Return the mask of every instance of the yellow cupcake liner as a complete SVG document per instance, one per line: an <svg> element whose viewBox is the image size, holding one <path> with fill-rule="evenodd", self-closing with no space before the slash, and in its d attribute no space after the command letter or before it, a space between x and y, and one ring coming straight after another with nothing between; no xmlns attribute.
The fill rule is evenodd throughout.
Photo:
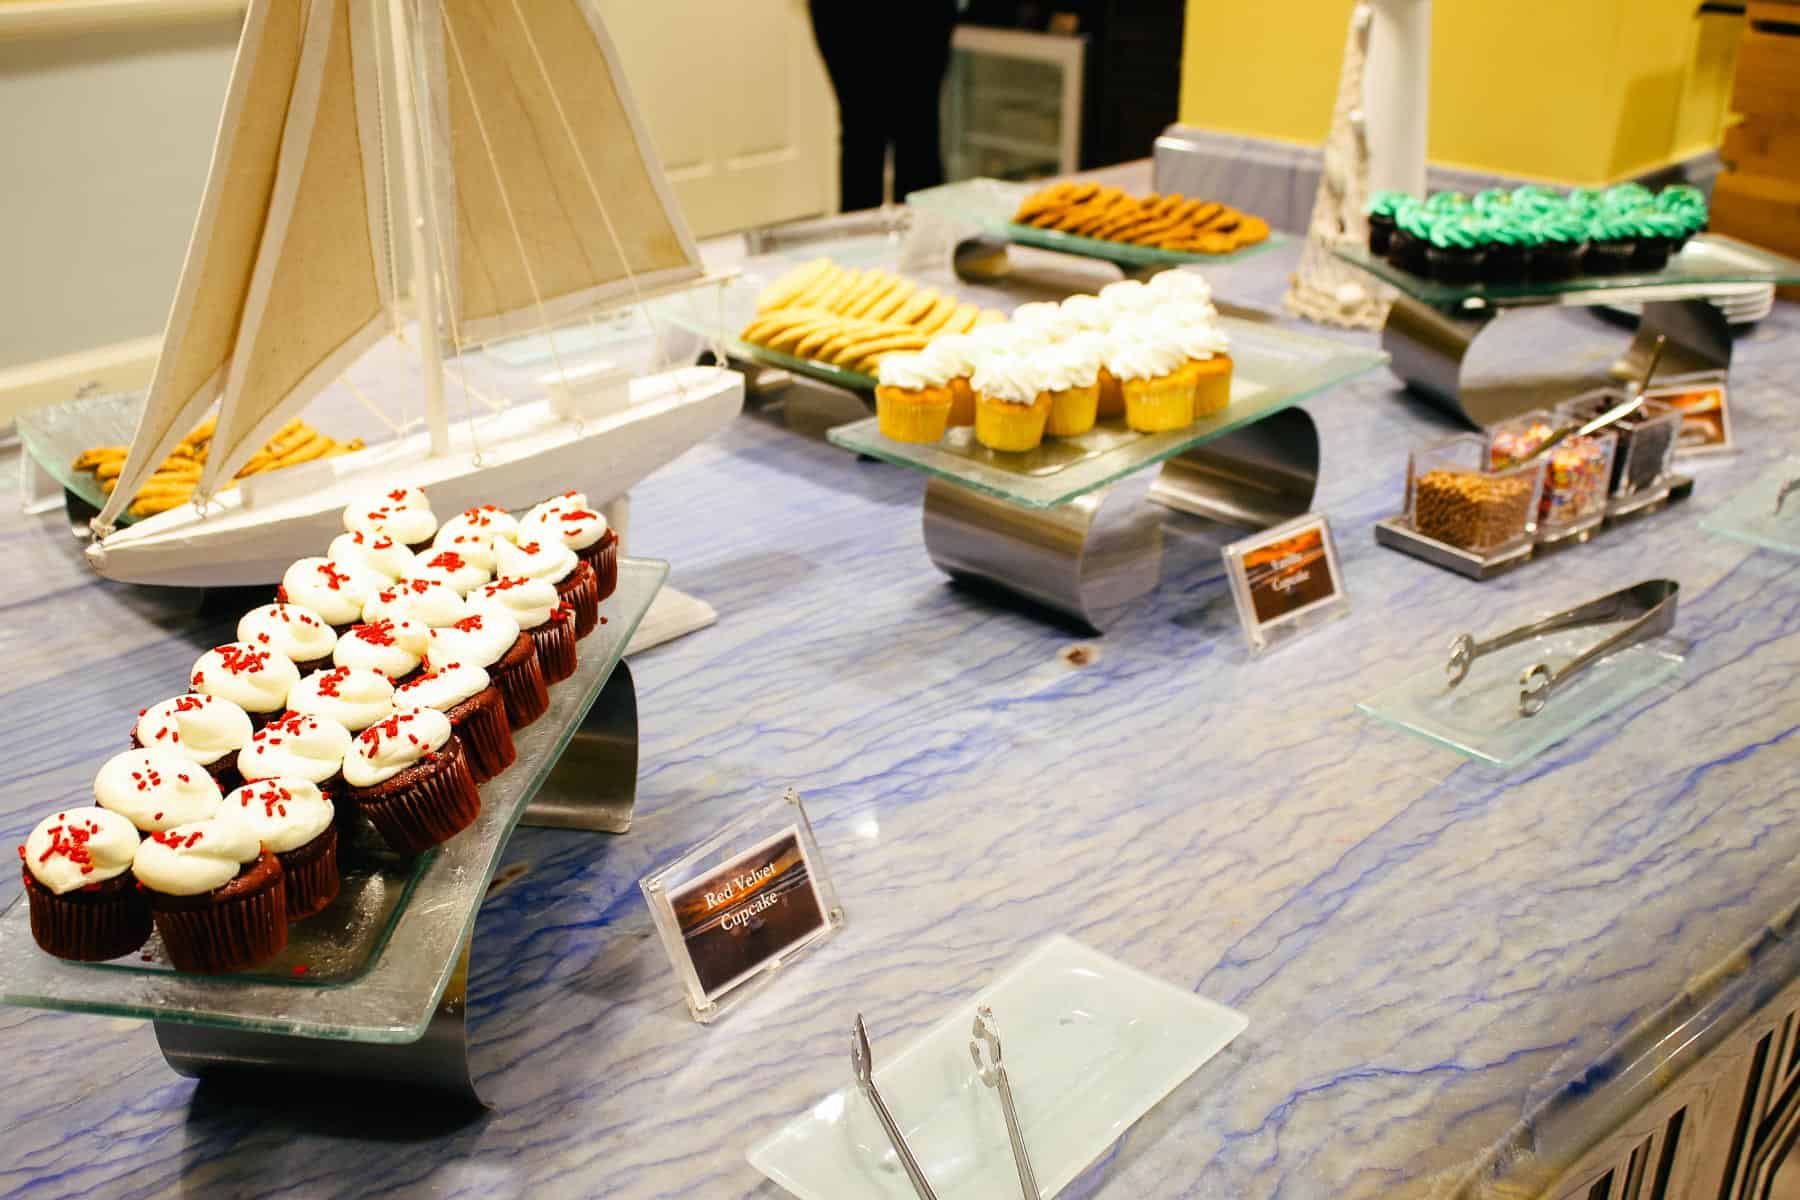
<svg viewBox="0 0 1800 1200"><path fill-rule="evenodd" d="M1051 405L1045 431L1050 436L1071 437L1086 433L1094 427L1098 413L1099 387L1097 383L1084 387L1075 387L1048 393Z"/></svg>
<svg viewBox="0 0 1800 1200"><path fill-rule="evenodd" d="M1041 443L1051 408L1049 393L1040 393L1031 405L1013 403L977 393L974 425L975 437L982 445L997 451L1025 451L1037 448Z"/></svg>
<svg viewBox="0 0 1800 1200"><path fill-rule="evenodd" d="M879 432L893 440L911 443L936 443L945 435L952 405L948 388L909 390L883 386L876 389L876 404Z"/></svg>
<svg viewBox="0 0 1800 1200"><path fill-rule="evenodd" d="M1125 407L1121 381L1109 372L1105 367L1101 367L1098 374L1098 399L1097 416L1101 418L1115 417L1123 415Z"/></svg>
<svg viewBox="0 0 1800 1200"><path fill-rule="evenodd" d="M967 377L960 377L950 381L951 407L948 423L951 427L967 427L974 425L976 407L975 394Z"/></svg>
<svg viewBox="0 0 1800 1200"><path fill-rule="evenodd" d="M1123 380L1126 424L1133 430L1146 433L1162 432L1184 428L1194 421L1194 387L1176 371L1149 379Z"/></svg>
<svg viewBox="0 0 1800 1200"><path fill-rule="evenodd" d="M1219 354L1204 360L1188 360L1183 369L1191 377L1195 390L1194 406L1196 418L1214 415L1229 408L1233 363L1229 355Z"/></svg>

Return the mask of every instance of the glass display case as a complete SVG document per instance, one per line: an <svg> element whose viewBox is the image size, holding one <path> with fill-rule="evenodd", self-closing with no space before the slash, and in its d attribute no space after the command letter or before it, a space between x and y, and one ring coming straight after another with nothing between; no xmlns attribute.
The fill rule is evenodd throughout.
<svg viewBox="0 0 1800 1200"><path fill-rule="evenodd" d="M1085 38L1023 30L964 25L956 28L941 110L942 142L947 179L955 180L980 177L1023 180L1073 172L1079 165Z"/></svg>

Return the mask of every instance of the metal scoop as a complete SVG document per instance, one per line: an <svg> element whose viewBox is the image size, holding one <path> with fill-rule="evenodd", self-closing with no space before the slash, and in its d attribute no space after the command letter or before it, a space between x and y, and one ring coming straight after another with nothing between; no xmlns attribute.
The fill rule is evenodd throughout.
<svg viewBox="0 0 1800 1200"><path fill-rule="evenodd" d="M1553 673L1545 663L1535 664L1520 675L1519 714L1531 718L1543 709L1553 694L1594 663L1622 649L1668 632L1676 616L1679 584L1672 580L1654 578L1482 641L1465 632L1452 642L1446 669L1449 687L1457 687L1466 677L1473 662L1485 655L1548 632L1631 619L1631 625L1597 644Z"/></svg>
<svg viewBox="0 0 1800 1200"><path fill-rule="evenodd" d="M936 1194L905 1140L903 1133L888 1108L873 1080L871 1050L862 1016L858 1013L853 1027L852 1048L852 1062L858 1088L870 1103L918 1197L922 1200L937 1200Z"/></svg>
<svg viewBox="0 0 1800 1200"><path fill-rule="evenodd" d="M1648 385L1661 359L1667 335L1658 335L1644 372L1633 391L1625 400L1581 424L1565 426L1553 433L1548 439L1519 462L1526 463L1547 455L1560 443L1571 438L1585 437L1601 430L1634 413L1645 403Z"/></svg>

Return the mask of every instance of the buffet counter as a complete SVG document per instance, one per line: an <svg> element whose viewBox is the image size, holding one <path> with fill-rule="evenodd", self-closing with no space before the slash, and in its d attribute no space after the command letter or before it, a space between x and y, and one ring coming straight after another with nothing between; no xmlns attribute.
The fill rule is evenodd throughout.
<svg viewBox="0 0 1800 1200"><path fill-rule="evenodd" d="M477 922L468 991L475 1074L492 1111L470 1123L271 1082L248 1094L172 1075L140 1022L0 1008L0 1050L9 1062L0 1197L190 1194L778 1197L744 1151L848 1080L845 1032L857 1011L893 1046L931 1025L1049 935L1058 932L1247 1015L1249 1029L1169 1096L1064 1194L1099 1197L1420 1197L1522 1182L1553 1132L1562 1149L1612 1132L1620 1110L1587 1102L1624 1048L1659 1044L1731 979L1753 978L1765 999L1792 980L1781 954L1731 957L1776 923L1795 899L1800 563L1706 535L1698 523L1774 457L1800 448L1789 409L1800 315L1783 305L1738 343L1732 368L1739 454L1698 470L1694 498L1614 537L1479 584L1376 546L1370 530L1399 505L1408 449L1456 430L1378 371L1306 402L1324 448L1316 507L1331 517L1351 601L1349 616L1266 658L1247 657L1217 553L1236 534L1195 520L1174 528L1163 583L1098 639L949 584L926 560L917 516L924 478L788 430L780 394L633 491L632 553L669 559L673 584L718 608L716 627L634 657L643 758L635 823L626 836L519 830ZM0 512L6 722L0 730L0 828L18 837L54 798L83 796L96 762L123 745L136 697L161 693L220 627L194 596L104 584L88 571L60 516L27 517ZM1516 771L1499 773L1372 722L1352 706L1391 680L1438 660L1454 634L1506 625L1657 574L1680 580L1684 670ZM640 877L791 785L803 794L847 919L844 930L712 1027L689 1021L637 885ZM1223 306L1274 321L1298 245L1207 274ZM1590 313L1569 313L1568 336L1619 337Z"/></svg>

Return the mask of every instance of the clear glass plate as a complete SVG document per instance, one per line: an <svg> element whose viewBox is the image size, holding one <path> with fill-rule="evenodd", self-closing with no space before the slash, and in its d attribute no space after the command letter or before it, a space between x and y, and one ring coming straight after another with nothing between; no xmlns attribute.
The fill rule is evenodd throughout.
<svg viewBox="0 0 1800 1200"><path fill-rule="evenodd" d="M30 933L28 901L22 894L0 917L0 1003L137 1017L367 1042L404 1042L418 1038L436 1008L507 840L607 681L669 571L661 560L622 558L617 589L599 608L605 622L580 643L580 661L574 677L552 687L549 713L515 735L517 763L482 788L482 810L475 824L429 854L406 860L379 849L371 833L343 848L344 891L326 912L291 926L289 947L279 959L255 971L217 978L176 972L163 961L155 938L140 954L99 964L70 963L41 952Z"/></svg>
<svg viewBox="0 0 1800 1200"><path fill-rule="evenodd" d="M1800 458L1788 458L1775 465L1701 521L1701 529L1721 536L1790 555L1800 555L1800 488L1789 494L1779 516L1775 512L1776 496L1784 483L1800 477Z"/></svg>
<svg viewBox="0 0 1800 1200"><path fill-rule="evenodd" d="M1365 245L1334 248L1338 257L1379 277L1422 303L1438 306L1456 306L1475 298L1498 304L1545 302L1589 292L1617 293L1616 300L1628 300L1633 290L1667 294L1688 287L1712 284L1776 284L1800 282L1800 262L1718 234L1702 234L1694 238L1659 271L1623 274L1578 276L1562 281L1509 284L1448 284L1422 278L1372 254ZM1656 294L1636 298L1656 299Z"/></svg>
<svg viewBox="0 0 1800 1200"><path fill-rule="evenodd" d="M1625 623L1560 630L1478 658L1459 687L1449 688L1441 662L1404 679L1356 705L1360 712L1472 758L1504 768L1517 766L1674 675L1683 664L1682 644L1667 638L1630 647L1606 657L1580 673L1535 716L1524 717L1518 712L1519 676L1534 663L1546 663L1554 671L1622 627Z"/></svg>
<svg viewBox="0 0 1800 1200"><path fill-rule="evenodd" d="M1089 434L1074 438L1047 438L1039 449L1021 453L991 451L974 441L968 429L956 429L936 444L901 443L881 435L876 417L834 428L827 433L833 444L910 468L1031 508L1054 507L1249 424L1387 362L1387 354L1243 320L1220 319L1229 335L1234 366L1230 407L1180 430L1153 435L1130 432L1119 419L1103 421Z"/></svg>
<svg viewBox="0 0 1800 1200"><path fill-rule="evenodd" d="M1110 261L1128 267L1172 266L1191 263L1221 265L1242 260L1270 250L1288 241L1284 234L1273 232L1262 241L1226 254L1206 254L1162 249L1081 236L1014 223L1010 220L1022 201L1040 189L1042 185L977 178L914 192L905 197L910 206L976 225L983 230L1019 244Z"/></svg>
<svg viewBox="0 0 1800 1200"><path fill-rule="evenodd" d="M1058 934L896 1054L872 1031L876 1083L933 1188L944 1198L1017 1196L1020 1190L998 1093L979 1082L968 1050L976 1006L986 1003L994 1012L1025 1141L1043 1194L1052 1197L1102 1156L1127 1129L1246 1028L1245 1016L1132 968ZM915 1200L915 1194L870 1107L853 1083L830 1094L747 1153L752 1165L802 1200ZM847 1036L842 1070L850 1071Z"/></svg>
<svg viewBox="0 0 1800 1200"><path fill-rule="evenodd" d="M92 472L74 470L72 465L77 455L89 447L127 445L132 441L143 405L144 391L84 396L59 405L36 409L20 415L15 424L24 448L53 480L97 509L103 507L107 497ZM122 526L133 520L122 512L117 523Z"/></svg>

